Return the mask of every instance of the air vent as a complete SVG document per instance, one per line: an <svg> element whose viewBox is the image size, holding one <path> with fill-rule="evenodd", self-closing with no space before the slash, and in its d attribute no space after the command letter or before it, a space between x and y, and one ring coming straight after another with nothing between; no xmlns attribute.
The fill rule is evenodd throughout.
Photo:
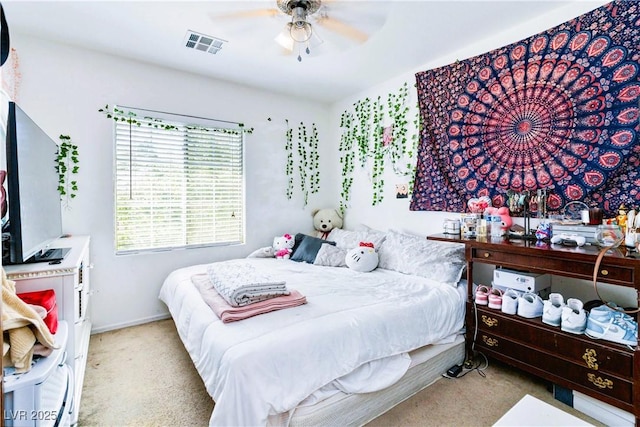
<svg viewBox="0 0 640 427"><path fill-rule="evenodd" d="M227 41L216 37L205 35L188 30L184 41L186 48L193 49L214 54L218 53L218 52Z"/></svg>

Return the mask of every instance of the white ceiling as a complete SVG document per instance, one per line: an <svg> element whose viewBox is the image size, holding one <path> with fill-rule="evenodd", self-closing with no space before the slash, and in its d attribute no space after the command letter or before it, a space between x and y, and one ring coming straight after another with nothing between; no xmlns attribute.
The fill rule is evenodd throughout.
<svg viewBox="0 0 640 427"><path fill-rule="evenodd" d="M344 1L334 0L322 2L328 17L340 20L370 35L366 42L359 44L316 23L314 30L324 42L298 63L294 54L285 55L274 39L290 18L282 13L275 16L250 16L252 11L276 8L276 0L247 1L4 1L3 5L9 28L14 37L25 34L212 77L324 102L333 102L400 75L474 42L566 5L572 1L434 1ZM227 40L220 52L214 55L184 47L187 30Z"/></svg>

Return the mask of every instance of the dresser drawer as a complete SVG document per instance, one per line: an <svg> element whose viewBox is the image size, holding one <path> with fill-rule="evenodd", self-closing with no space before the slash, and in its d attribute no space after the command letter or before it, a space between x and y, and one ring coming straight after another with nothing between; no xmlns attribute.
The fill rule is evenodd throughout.
<svg viewBox="0 0 640 427"><path fill-rule="evenodd" d="M553 376L582 386L592 391L603 395L607 399L615 399L627 403L632 403L632 382L614 375L592 369L555 356L497 335L492 334L486 331L478 331L476 346L479 350L485 352L489 355L501 360L513 361L516 366L524 367L528 366L536 369L541 369Z"/></svg>
<svg viewBox="0 0 640 427"><path fill-rule="evenodd" d="M575 335L562 332L560 328L544 324L538 319L526 319L516 316L506 315L490 309L480 308L478 312L478 329L492 334L499 335L506 339L534 347L542 351L557 353L562 357L595 372L603 372L625 377L633 377L633 355L631 351L612 343L594 340L584 335Z"/></svg>
<svg viewBox="0 0 640 427"><path fill-rule="evenodd" d="M570 261L570 269L567 269L567 260L557 257L537 256L535 264L535 268L546 273L572 277L589 280L593 279L593 263L576 260ZM480 248L472 248L471 255L472 261L492 264L497 265L504 265L519 269L525 270L532 267L531 255L527 255L516 253ZM634 273L636 269L632 266L613 265L603 262L599 269L598 276L603 282L630 286L634 286L635 280Z"/></svg>

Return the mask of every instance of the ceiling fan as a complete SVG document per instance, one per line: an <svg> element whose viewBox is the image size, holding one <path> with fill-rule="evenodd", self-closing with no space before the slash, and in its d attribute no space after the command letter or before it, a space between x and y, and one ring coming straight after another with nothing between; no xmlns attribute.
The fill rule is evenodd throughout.
<svg viewBox="0 0 640 427"><path fill-rule="evenodd" d="M276 8L249 10L235 12L213 16L214 19L269 17L286 18L283 29L275 36L275 41L289 52L297 52L297 60L302 62L302 53L310 54L312 49L324 42L320 37L315 28L319 27L353 43L363 44L369 37L368 32L360 28L368 26L363 13L350 13L346 16L357 15L359 27L335 16L340 14L340 9L347 10L354 7L359 7L364 10L366 4L371 2L350 2L330 0L276 0ZM377 19L376 26L381 26L385 19Z"/></svg>

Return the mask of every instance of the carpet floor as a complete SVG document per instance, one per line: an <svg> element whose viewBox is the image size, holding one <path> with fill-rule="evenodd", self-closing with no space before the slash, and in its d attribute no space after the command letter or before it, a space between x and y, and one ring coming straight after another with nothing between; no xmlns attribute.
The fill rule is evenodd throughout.
<svg viewBox="0 0 640 427"><path fill-rule="evenodd" d="M91 337L79 416L78 426L207 426L214 405L179 338L172 320L168 319L146 324L93 335ZM475 370L458 379L441 379L426 389L369 423L369 427L411 426L491 426L525 395L529 394L597 426L603 424L554 399L547 382L492 360L482 376Z"/></svg>

